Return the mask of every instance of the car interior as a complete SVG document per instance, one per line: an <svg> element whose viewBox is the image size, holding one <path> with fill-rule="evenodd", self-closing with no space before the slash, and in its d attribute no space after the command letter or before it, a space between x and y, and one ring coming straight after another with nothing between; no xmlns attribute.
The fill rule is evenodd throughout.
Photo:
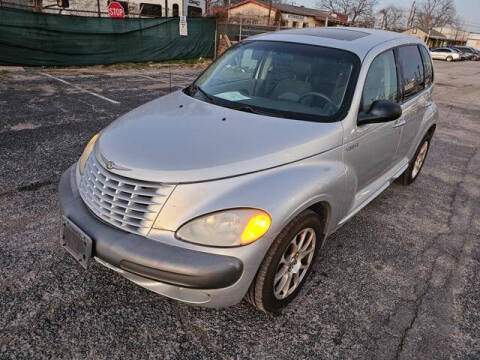
<svg viewBox="0 0 480 360"><path fill-rule="evenodd" d="M342 104L353 68L352 59L330 56L313 56L309 54L282 51L273 49L251 48L246 47L238 49L232 56L226 56L223 66L219 66L213 72L209 80L202 86L205 91L214 96L226 100L234 101L247 105L258 106L264 108L302 113L325 115L331 115L336 113Z"/></svg>

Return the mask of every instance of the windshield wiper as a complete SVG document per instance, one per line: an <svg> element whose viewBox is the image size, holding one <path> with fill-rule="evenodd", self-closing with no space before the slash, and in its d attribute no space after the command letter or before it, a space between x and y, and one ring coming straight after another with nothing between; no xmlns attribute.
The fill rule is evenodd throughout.
<svg viewBox="0 0 480 360"><path fill-rule="evenodd" d="M199 92L211 103L215 103L215 101L211 95L209 94L199 86L197 85L192 84L191 87L190 91L189 91L191 95L195 95L198 91Z"/></svg>
<svg viewBox="0 0 480 360"><path fill-rule="evenodd" d="M270 111L259 110L255 107L249 105L243 104L239 106L235 106L227 104L223 104L221 101L222 106L228 107L234 110L252 113L260 115L270 116L284 118L288 118L287 116L278 112L273 111L269 112ZM199 91L210 103L217 104L217 102L212 95L209 94L198 85L193 84L188 88L188 92L190 96L195 96Z"/></svg>
<svg viewBox="0 0 480 360"><path fill-rule="evenodd" d="M284 118L288 118L285 115L277 112L272 111L272 112L260 110L257 110L257 109L247 105L243 105L243 106L236 107L232 107L232 109L240 111L248 112L260 115L270 116Z"/></svg>
<svg viewBox="0 0 480 360"><path fill-rule="evenodd" d="M261 113L249 106L243 105L244 106L236 107L232 107L232 109L240 111L248 112L257 114L261 114Z"/></svg>

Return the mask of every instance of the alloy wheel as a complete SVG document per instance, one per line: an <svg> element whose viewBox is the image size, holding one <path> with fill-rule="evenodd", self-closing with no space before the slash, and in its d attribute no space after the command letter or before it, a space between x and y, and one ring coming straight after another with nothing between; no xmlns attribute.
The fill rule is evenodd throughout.
<svg viewBox="0 0 480 360"><path fill-rule="evenodd" d="M428 148L428 141L425 141L422 146L415 160L414 166L411 175L413 180L416 176L417 176L421 168L426 157L427 152Z"/></svg>
<svg viewBox="0 0 480 360"><path fill-rule="evenodd" d="M310 228L306 228L302 230L292 239L282 255L275 274L273 288L275 297L280 300L286 298L296 290L302 281L308 270L312 262L315 251L316 241L316 234L314 229Z"/></svg>

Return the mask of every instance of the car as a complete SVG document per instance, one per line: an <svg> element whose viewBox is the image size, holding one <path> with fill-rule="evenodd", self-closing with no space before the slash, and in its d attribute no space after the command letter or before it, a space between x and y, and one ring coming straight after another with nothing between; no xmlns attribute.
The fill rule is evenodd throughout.
<svg viewBox="0 0 480 360"><path fill-rule="evenodd" d="M480 53L475 49L470 47L464 46L455 46L454 48L467 54L468 54L470 60L474 60L476 61L480 60Z"/></svg>
<svg viewBox="0 0 480 360"><path fill-rule="evenodd" d="M444 47L442 48L436 48L431 50L430 52L432 59L437 60L445 60L449 62L453 61L457 61L464 60L464 57L456 50L450 48Z"/></svg>
<svg viewBox="0 0 480 360"><path fill-rule="evenodd" d="M450 46L449 48L459 52L464 60L475 60L475 56L476 57L473 53L468 51L465 49L458 46Z"/></svg>
<svg viewBox="0 0 480 360"><path fill-rule="evenodd" d="M59 187L63 226L62 246L85 268L94 260L137 284L164 296L198 306L223 307L236 304L244 298L255 307L266 312L279 312L296 297L305 283L328 237L380 194L394 181L408 186L418 177L426 158L436 126L438 111L432 97L434 74L429 52L422 41L399 33L359 28L314 28L275 32L250 37L228 50L214 62L188 87L152 101L122 116L91 138L79 159L62 176Z"/></svg>

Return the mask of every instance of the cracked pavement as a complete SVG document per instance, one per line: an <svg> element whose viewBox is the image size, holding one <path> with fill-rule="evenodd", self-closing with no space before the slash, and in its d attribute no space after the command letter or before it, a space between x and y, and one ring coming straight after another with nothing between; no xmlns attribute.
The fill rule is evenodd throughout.
<svg viewBox="0 0 480 360"><path fill-rule="evenodd" d="M278 317L256 311L244 302L230 308L215 310L192 307L160 296L130 283L114 272L94 263L87 273L58 247L60 224L57 185L61 173L76 160L90 137L126 111L188 83L201 69L184 66L172 68L172 88L168 68L113 69L109 68L64 69L0 68L0 328L0 359L66 358L71 359L89 358L102 359L116 358L223 359L250 358L274 359L305 358L334 359L480 359L480 62L435 63L436 84L435 100L440 110L440 120L422 173L411 187L394 184L328 239L327 243L299 297ZM113 103L79 90L78 86L120 103ZM42 75L39 71L72 83L76 88Z"/></svg>

